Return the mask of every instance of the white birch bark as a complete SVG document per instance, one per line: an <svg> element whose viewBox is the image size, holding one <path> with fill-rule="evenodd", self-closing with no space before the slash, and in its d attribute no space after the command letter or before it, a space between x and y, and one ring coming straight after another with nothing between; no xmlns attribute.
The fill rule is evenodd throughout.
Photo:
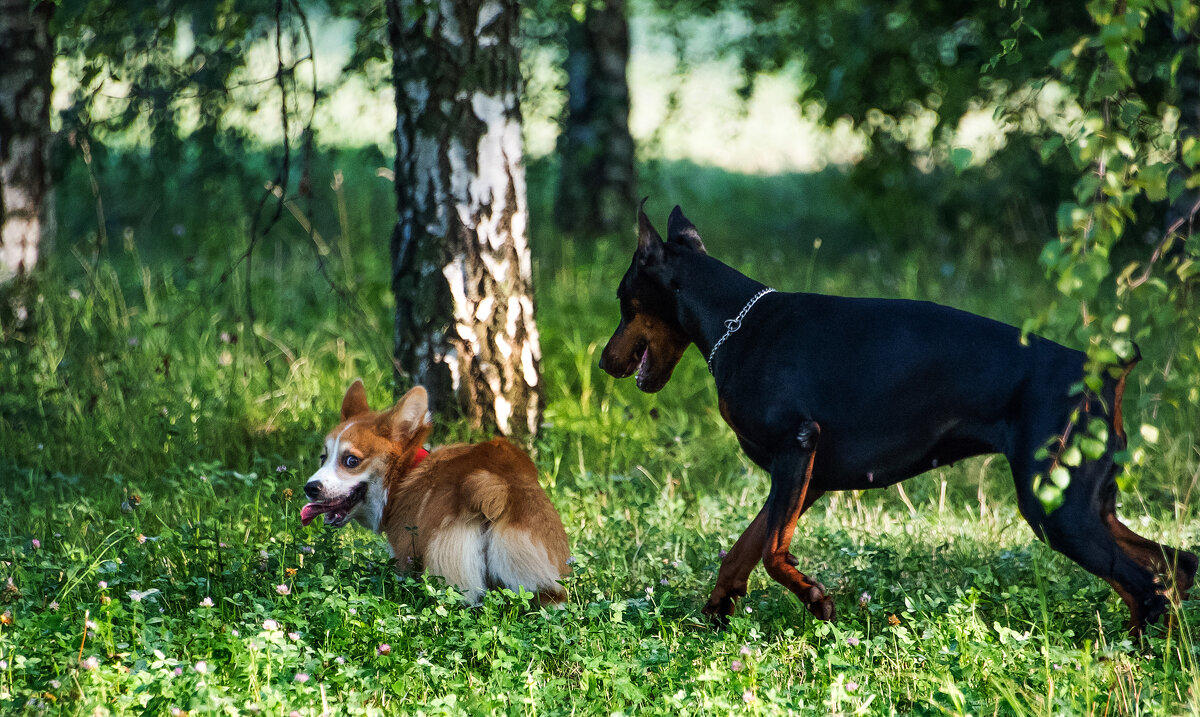
<svg viewBox="0 0 1200 717"><path fill-rule="evenodd" d="M515 1L388 0L389 30L397 102L396 171L398 221L392 238L393 288L396 295L396 358L400 368L429 390L434 411L453 412L452 403L475 427L492 427L506 434L536 432L541 410L539 378L540 349L533 308L519 105L519 53L516 45L518 8Z"/></svg>
<svg viewBox="0 0 1200 717"><path fill-rule="evenodd" d="M36 264L43 237L49 235L53 215L47 153L50 130L51 67L53 54L48 28L53 5L41 3L31 6L30 0L0 0L0 285L30 272Z"/></svg>

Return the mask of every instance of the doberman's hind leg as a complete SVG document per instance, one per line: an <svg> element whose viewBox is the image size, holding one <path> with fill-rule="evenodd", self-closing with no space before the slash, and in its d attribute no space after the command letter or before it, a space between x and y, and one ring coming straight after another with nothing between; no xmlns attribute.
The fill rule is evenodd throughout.
<svg viewBox="0 0 1200 717"><path fill-rule="evenodd" d="M1141 635L1146 626L1156 621L1168 608L1162 584L1155 576L1155 572L1139 562L1112 535L1092 506L1071 506L1068 500L1043 520L1041 532L1050 546L1073 560L1087 570L1108 582L1121 597L1130 611L1130 632Z"/></svg>
<svg viewBox="0 0 1200 717"><path fill-rule="evenodd" d="M737 599L746 595L749 575L761 559L766 538L768 504L764 506L733 546L722 561L715 587L701 612L721 622L732 615ZM809 489L800 510L801 516L824 492Z"/></svg>
<svg viewBox="0 0 1200 717"><path fill-rule="evenodd" d="M767 505L766 534L762 552L764 567L772 578L792 591L818 619L829 620L834 617L834 603L826 594L824 587L796 569L797 561L789 552L797 521L806 503L820 430L817 423L809 421L800 428L795 446L777 456L771 472L772 486Z"/></svg>
<svg viewBox="0 0 1200 717"><path fill-rule="evenodd" d="M1155 570L1139 561L1111 531L1101 512L1101 494L1109 489L1105 482L1112 480L1115 470L1109 456L1070 469L1071 475L1070 483L1064 491L1062 504L1047 514L1033 490L1033 471L1014 469L1021 512L1034 530L1050 547L1068 557L1085 569L1109 583L1123 600L1130 611L1130 632L1141 635L1146 626L1156 621L1168 609L1163 584L1155 576ZM1011 461L1015 467L1021 465L1019 461Z"/></svg>
<svg viewBox="0 0 1200 717"><path fill-rule="evenodd" d="M1176 604L1187 598L1189 591L1193 585L1198 565L1198 558L1193 553L1161 544L1137 534L1121 522L1116 515L1112 505L1107 505L1100 515L1110 533L1124 552L1145 568L1170 580L1172 584L1167 596Z"/></svg>
<svg viewBox="0 0 1200 717"><path fill-rule="evenodd" d="M1113 464L1104 475L1105 480L1099 485L1100 518L1122 551L1144 568L1164 579L1167 585L1162 589L1167 599L1177 605L1187 598L1189 590L1193 586L1198 565L1197 556L1190 552L1161 544L1137 534L1119 520L1115 512L1117 490L1116 481L1117 467ZM1112 394L1109 398L1112 406L1111 423L1115 439L1113 448L1117 450L1123 449L1128 445L1122 418L1122 403L1126 378L1134 363L1129 363L1124 373L1114 385ZM1134 612L1134 623L1138 621L1134 605L1136 599L1114 581L1108 580Z"/></svg>

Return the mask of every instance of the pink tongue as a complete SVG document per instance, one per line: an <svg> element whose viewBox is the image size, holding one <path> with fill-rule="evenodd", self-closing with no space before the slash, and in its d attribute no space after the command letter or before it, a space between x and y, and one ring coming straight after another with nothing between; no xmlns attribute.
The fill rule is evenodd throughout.
<svg viewBox="0 0 1200 717"><path fill-rule="evenodd" d="M316 503L308 503L301 509L300 518L303 525L307 526L316 516L330 511L332 506Z"/></svg>

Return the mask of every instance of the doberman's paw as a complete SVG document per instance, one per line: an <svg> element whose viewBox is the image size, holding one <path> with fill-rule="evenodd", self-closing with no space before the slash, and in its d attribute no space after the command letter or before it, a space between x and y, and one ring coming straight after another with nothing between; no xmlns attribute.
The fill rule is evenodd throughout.
<svg viewBox="0 0 1200 717"><path fill-rule="evenodd" d="M826 595L825 588L821 583L813 583L803 598L809 611L818 619L827 621L833 619L835 615L834 605L832 599Z"/></svg>
<svg viewBox="0 0 1200 717"><path fill-rule="evenodd" d="M720 626L728 623L729 618L733 613L735 602L732 598L727 597L718 599L711 598L702 609L701 613L709 618L711 622Z"/></svg>
<svg viewBox="0 0 1200 717"><path fill-rule="evenodd" d="M714 590L708 601L702 609L702 614L706 615L716 624L723 625L728 623L728 619L734 612L737 599L745 595L745 590L736 588L725 590Z"/></svg>
<svg viewBox="0 0 1200 717"><path fill-rule="evenodd" d="M1174 571L1155 577L1154 582L1156 595L1164 597L1167 601L1169 606L1179 607L1183 601L1188 600L1188 594L1193 585L1191 576L1186 573L1183 568L1178 568Z"/></svg>
<svg viewBox="0 0 1200 717"><path fill-rule="evenodd" d="M824 596L817 601L811 602L807 605L808 609L813 616L822 621L832 621L835 617L835 611L834 604L831 598L827 596Z"/></svg>
<svg viewBox="0 0 1200 717"><path fill-rule="evenodd" d="M1168 599L1162 591L1156 591L1144 600L1139 614L1132 617L1130 629L1131 634L1138 635L1144 634L1146 628L1155 623L1168 611L1169 603Z"/></svg>

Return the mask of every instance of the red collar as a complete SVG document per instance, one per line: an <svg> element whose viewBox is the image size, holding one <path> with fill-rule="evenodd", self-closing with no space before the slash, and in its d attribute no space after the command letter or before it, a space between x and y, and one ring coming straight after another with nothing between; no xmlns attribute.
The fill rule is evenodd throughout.
<svg viewBox="0 0 1200 717"><path fill-rule="evenodd" d="M410 469L416 467L429 455L429 451L422 447L417 450L414 456L414 458Z"/></svg>

